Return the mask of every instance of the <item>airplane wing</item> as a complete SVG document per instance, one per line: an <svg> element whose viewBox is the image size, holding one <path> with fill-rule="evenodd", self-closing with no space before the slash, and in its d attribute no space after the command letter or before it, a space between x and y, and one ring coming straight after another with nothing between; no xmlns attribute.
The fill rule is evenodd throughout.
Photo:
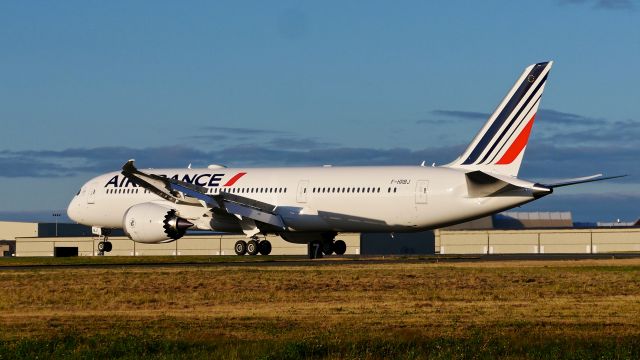
<svg viewBox="0 0 640 360"><path fill-rule="evenodd" d="M122 174L136 184L166 200L179 204L186 205L203 206L209 208L218 208L242 220L247 219L272 225L282 229L286 229L286 225L276 210L277 206L226 192L213 195L207 194L207 188L174 179L143 172L137 169L134 164L135 160L131 159L122 167Z"/></svg>

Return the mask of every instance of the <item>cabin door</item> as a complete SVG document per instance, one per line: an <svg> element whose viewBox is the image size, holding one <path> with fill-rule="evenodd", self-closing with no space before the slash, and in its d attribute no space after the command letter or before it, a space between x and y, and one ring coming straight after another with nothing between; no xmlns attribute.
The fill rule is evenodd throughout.
<svg viewBox="0 0 640 360"><path fill-rule="evenodd" d="M415 200L416 204L427 204L428 200L428 180L418 180L417 183L416 187Z"/></svg>
<svg viewBox="0 0 640 360"><path fill-rule="evenodd" d="M306 203L307 201L308 189L309 181L307 180L300 180L298 186L297 193L297 197L296 199L298 203Z"/></svg>

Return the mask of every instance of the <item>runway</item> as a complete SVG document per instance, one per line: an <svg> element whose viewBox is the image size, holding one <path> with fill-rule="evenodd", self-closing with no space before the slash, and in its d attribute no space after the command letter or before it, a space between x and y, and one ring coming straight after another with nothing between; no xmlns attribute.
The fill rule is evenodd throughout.
<svg viewBox="0 0 640 360"><path fill-rule="evenodd" d="M358 265L412 263L443 263L519 261L564 261L594 259L625 259L640 258L640 253L602 253L598 254L499 254L477 255L420 255L402 256L398 255L384 256L357 256L329 257L311 260L304 256L252 257L246 256L242 258L229 256L222 259L215 257L202 257L202 261L171 259L171 261L153 261L152 257L144 258L151 261L133 262L140 258L120 258L113 262L101 262L111 258L87 258L85 262L71 263L64 261L70 258L60 258L60 263L52 263L51 258L46 258L47 263L38 263L38 259L34 258L22 264L13 264L0 260L0 271L21 270L41 270L66 268L85 269L157 268L184 267L287 267L295 266L304 267L346 265Z"/></svg>

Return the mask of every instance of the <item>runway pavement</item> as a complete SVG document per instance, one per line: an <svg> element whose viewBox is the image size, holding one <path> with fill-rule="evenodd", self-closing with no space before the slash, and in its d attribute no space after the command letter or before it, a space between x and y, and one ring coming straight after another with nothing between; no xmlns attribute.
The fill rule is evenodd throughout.
<svg viewBox="0 0 640 360"><path fill-rule="evenodd" d="M157 261L148 261L137 263L124 260L106 263L101 263L99 258L87 258L87 262L77 263L65 263L62 259L59 264L51 263L50 258L47 264L37 264L37 260L32 263L18 264L4 263L0 258L0 271L36 269L59 269L63 268L86 269L102 269L183 267L209 267L278 266L323 266L344 264L349 265L361 265L395 263L447 263L472 262L537 260L542 261L557 260L610 259L619 259L640 258L640 253L602 253L598 254L500 254L478 255L420 255L402 256L398 255L384 256L331 256L320 259L311 260L303 256L281 256L272 258L259 256L254 257L246 256L242 258L230 257L209 262L203 261L173 260L169 262Z"/></svg>

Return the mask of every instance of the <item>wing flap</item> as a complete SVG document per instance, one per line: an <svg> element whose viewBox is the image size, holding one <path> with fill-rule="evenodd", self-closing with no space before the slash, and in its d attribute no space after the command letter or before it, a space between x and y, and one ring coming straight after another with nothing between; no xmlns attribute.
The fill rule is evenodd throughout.
<svg viewBox="0 0 640 360"><path fill-rule="evenodd" d="M286 227L280 215L272 213L268 213L255 208L250 207L245 205L233 202L225 202L225 209L230 213L244 217L252 219L255 221L257 221L275 226L284 230Z"/></svg>

